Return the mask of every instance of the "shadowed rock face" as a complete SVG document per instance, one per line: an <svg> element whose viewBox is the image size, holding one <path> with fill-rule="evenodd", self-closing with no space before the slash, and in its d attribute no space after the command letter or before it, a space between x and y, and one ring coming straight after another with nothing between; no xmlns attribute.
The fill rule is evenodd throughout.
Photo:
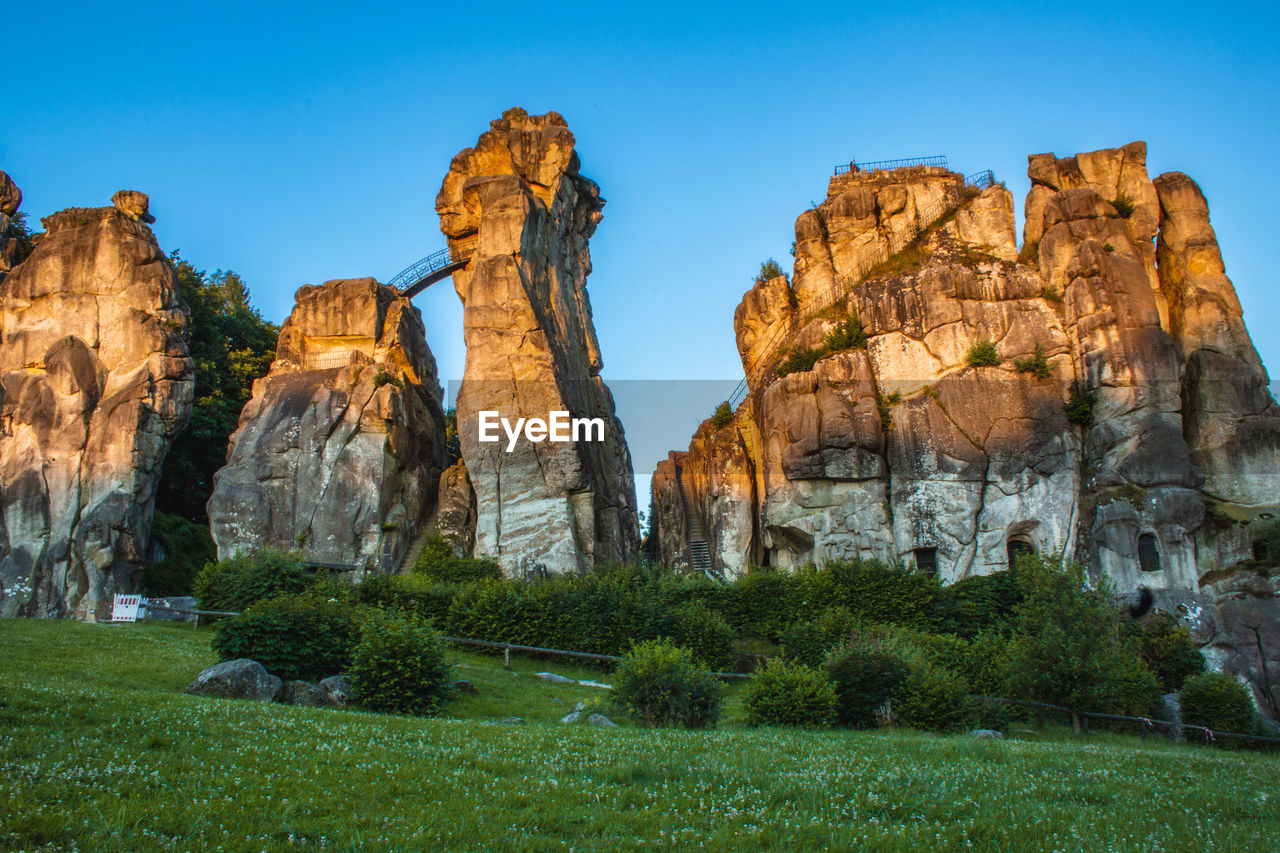
<svg viewBox="0 0 1280 853"><path fill-rule="evenodd" d="M476 497L475 553L495 559L510 576L580 571L597 564L631 560L639 548L630 456L610 393L599 376L602 363L584 282L591 270L588 243L605 205L596 184L580 175L574 137L558 113L536 116L512 108L474 146L455 156L436 202L443 232L454 248L475 241L477 248L469 266L453 274L454 284L463 303L467 362L457 404L461 449ZM522 438L509 454L506 441L480 443L478 412L493 411L515 424L519 417L546 419L551 411L565 411L575 418L598 418L604 423L604 440L533 443Z"/></svg>
<svg viewBox="0 0 1280 853"><path fill-rule="evenodd" d="M276 358L267 376L257 381L231 440L227 465L218 472L208 507L211 528L220 556L267 547L299 551L320 562L395 570L433 508L445 454L445 430L435 361L427 347L420 313L391 287L368 278L332 281L299 289L291 316L282 327Z"/></svg>
<svg viewBox="0 0 1280 853"><path fill-rule="evenodd" d="M1074 555L1125 592L1155 589L1158 605L1191 622L1215 665L1248 678L1263 708L1280 712L1280 600L1275 595L1280 554L1252 562L1254 544L1280 512L1280 419L1219 252L1202 192L1185 174L1147 175L1145 143L1065 157L1032 155L1022 257L1014 244L1013 200L1001 185L972 193L951 219L863 281L856 275L899 230L911 228L949 192L960 198L960 176L932 167L836 176L823 203L797 218L795 276L757 283L739 304L733 323L751 393L723 429L704 422L688 448L660 464L653 476L655 549L668 566L688 561L685 512L699 513L715 569L734 576L755 562L787 567L857 556L911 559L916 549L931 549L944 581L1005 569L1011 543ZM818 348L855 307L868 338L867 347L828 353L811 367L778 378L764 363L768 343L781 329L790 351ZM1063 407L1073 380L1094 398L1094 421L1088 428L1068 423ZM978 340L993 343L1001 364L973 367L966 356ZM1015 368L1038 349L1043 357L1043 379ZM849 295L832 307L825 297L835 286ZM1155 552L1158 566L1139 558Z"/></svg>
<svg viewBox="0 0 1280 853"><path fill-rule="evenodd" d="M0 439L0 615L108 617L113 594L137 592L151 523L155 486L167 448L189 417L194 387L193 368L183 337L188 311L178 292L175 272L142 218L149 218L146 195L133 192L129 212L117 208L67 209L42 220L46 230L33 254L0 281L0 368L3 385Z"/></svg>
<svg viewBox="0 0 1280 853"><path fill-rule="evenodd" d="M17 231L12 222L12 218L18 211L22 198L22 193L6 172L0 170L0 281L16 262L18 249Z"/></svg>

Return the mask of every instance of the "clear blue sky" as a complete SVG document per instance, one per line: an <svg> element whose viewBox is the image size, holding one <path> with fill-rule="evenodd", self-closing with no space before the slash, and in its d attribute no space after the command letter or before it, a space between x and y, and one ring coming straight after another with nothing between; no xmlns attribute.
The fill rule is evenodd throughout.
<svg viewBox="0 0 1280 853"><path fill-rule="evenodd" d="M788 266L794 216L823 195L833 164L944 152L958 171L994 170L1010 187L1021 210L1027 153L1067 154L1146 139L1151 174L1181 169L1201 183L1254 340L1272 371L1280 370L1280 289L1276 283L1274 206L1280 197L1279 20L1273 5L1189 4L998 5L966 10L923 4L646 4L641 12L567 3L469 4L226 4L10 4L3 12L7 66L0 126L0 164L21 186L32 218L69 206L101 206L120 187L149 192L159 241L202 268L236 269L267 318L282 321L298 285L369 274L384 280L441 245L433 200L451 159L508 106L563 113L577 137L584 173L598 182L609 205L591 247L595 271L588 283L609 379L730 379L741 375L732 335L732 313L762 259L772 256ZM418 298L444 378L461 377L464 356L459 305L448 283ZM667 422L671 447L682 449L711 400ZM654 459L635 461L644 482Z"/></svg>

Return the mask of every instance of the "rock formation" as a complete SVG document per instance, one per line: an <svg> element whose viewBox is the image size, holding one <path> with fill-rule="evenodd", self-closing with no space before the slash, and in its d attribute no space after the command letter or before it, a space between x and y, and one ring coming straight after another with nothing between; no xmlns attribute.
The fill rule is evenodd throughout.
<svg viewBox="0 0 1280 853"><path fill-rule="evenodd" d="M257 381L229 447L227 465L218 472L208 507L211 530L220 557L267 548L299 550L316 562L395 571L434 507L436 490L445 458L445 433L441 390L419 312L392 288L365 277L304 286L297 291L294 310L282 328L275 359L267 376Z"/></svg>
<svg viewBox="0 0 1280 853"><path fill-rule="evenodd" d="M962 176L929 166L836 175L824 202L797 218L794 276L756 282L734 314L735 332L750 391L727 426L703 423L686 452L673 453L653 474L654 545L668 566L689 562L689 526L704 530L714 570L733 577L754 564L792 566L858 556L898 559L938 572L945 582L1004 569L1018 548L1069 553L1126 592L1148 587L1159 605L1192 623L1213 662L1250 680L1265 710L1280 711L1280 604L1275 595L1279 554L1258 554L1255 547L1280 511L1280 419L1222 261L1203 194L1185 174L1147 175L1145 143L1072 156L1032 155L1022 251L1015 246L1012 198L1004 186L966 187ZM990 343L996 357L977 357L975 346Z"/></svg>
<svg viewBox="0 0 1280 853"><path fill-rule="evenodd" d="M580 175L574 137L558 113L534 116L513 108L492 124L475 145L455 156L436 202L442 230L454 250L476 247L469 265L452 276L463 305L467 361L457 406L462 453L476 496L475 552L495 559L508 574L518 576L579 571L600 563L631 560L639 548L630 455L609 392L599 375L602 363L584 282L591 271L588 244L605 204L595 183ZM603 426L602 440L534 441L521 437L510 453L505 435L498 442L480 442L478 417L481 411L494 411L514 425L521 418L548 419L550 412L567 412L571 418L599 419Z"/></svg>
<svg viewBox="0 0 1280 853"><path fill-rule="evenodd" d="M194 373L183 336L187 315L173 269L144 221L150 221L145 194L130 192L127 206L64 210L41 220L46 230L32 254L0 280L0 366L3 395L0 428L0 615L67 616L88 619L108 617L113 594L137 591L150 530L155 487L166 452L191 412ZM0 181L1 208L11 215L20 196L7 179Z"/></svg>
<svg viewBox="0 0 1280 853"><path fill-rule="evenodd" d="M22 200L22 193L8 174L0 169L0 282L17 261L18 247L18 233L13 223L12 219L18 211Z"/></svg>

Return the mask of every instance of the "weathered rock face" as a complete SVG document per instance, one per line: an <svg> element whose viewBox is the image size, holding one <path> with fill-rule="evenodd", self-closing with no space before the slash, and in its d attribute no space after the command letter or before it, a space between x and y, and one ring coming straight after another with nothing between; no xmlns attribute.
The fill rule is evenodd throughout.
<svg viewBox="0 0 1280 853"><path fill-rule="evenodd" d="M445 428L435 362L427 346L420 313L393 289L368 277L301 287L291 316L282 327L276 357L267 376L257 381L231 440L227 465L217 473L208 508L211 529L220 557L267 547L302 551L317 562L395 570L433 508L445 453Z"/></svg>
<svg viewBox="0 0 1280 853"><path fill-rule="evenodd" d="M1158 606L1184 616L1217 666L1248 678L1265 710L1280 711L1280 600L1273 595L1280 569L1255 559L1256 544L1280 511L1280 425L1265 371L1249 338L1199 188L1181 173L1147 177L1145 143L1066 157L1032 155L1023 252L1016 251L1012 200L1003 186L963 190L960 176L929 168L837 176L824 203L797 218L795 276L756 283L739 304L733 324L751 392L725 427L702 424L688 449L661 464L653 477L655 547L664 563L687 561L689 529L705 529L713 566L732 576L753 562L787 567L861 555L934 564L944 581L1005 569L1018 546L1074 555L1125 593L1144 587L1156 591ZM1065 405L1075 382L1078 399L1093 399L1092 424L1069 423ZM913 229L935 216L935 198L958 206L948 220L917 238ZM839 348L837 339L855 313L867 343ZM968 354L979 341L993 344L999 364L973 365ZM717 523L734 531L728 539L709 534ZM909 252L883 257L916 238Z"/></svg>
<svg viewBox="0 0 1280 853"><path fill-rule="evenodd" d="M474 243L476 251L467 267L452 276L463 305L467 361L457 406L462 453L476 497L475 552L493 558L511 575L580 571L600 563L631 560L639 546L630 457L610 393L599 376L602 363L584 283L590 271L588 241L600 219L603 203L597 185L580 175L573 135L557 113L534 117L514 108L454 159L436 202L442 230L455 250ZM495 412L515 425L518 418L547 418L552 411L568 412L571 418L600 419L604 440L533 443L522 436L510 453L506 441L480 442L478 417L481 411Z"/></svg>
<svg viewBox="0 0 1280 853"><path fill-rule="evenodd" d="M191 412L194 370L182 335L188 311L178 292L176 275L149 228L118 208L72 208L44 218L45 232L33 254L0 281L0 368L3 386L0 432L0 615L69 616L87 619L106 618L113 594L137 591L151 524L155 486L166 451ZM146 212L146 196L134 198L135 210Z"/></svg>
<svg viewBox="0 0 1280 853"><path fill-rule="evenodd" d="M449 544L457 556L468 556L474 552L477 514L476 499L464 462L460 460L441 473L438 486L436 507L427 526L439 532Z"/></svg>
<svg viewBox="0 0 1280 853"><path fill-rule="evenodd" d="M17 231L11 219L18 211L22 198L22 193L7 173L0 169L0 281L17 261L18 244Z"/></svg>

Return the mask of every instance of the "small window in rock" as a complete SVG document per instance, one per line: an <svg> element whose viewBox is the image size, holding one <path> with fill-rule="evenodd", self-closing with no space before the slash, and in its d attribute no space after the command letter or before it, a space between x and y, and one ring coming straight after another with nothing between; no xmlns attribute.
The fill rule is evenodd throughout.
<svg viewBox="0 0 1280 853"><path fill-rule="evenodd" d="M1014 539L1007 542L1007 555L1008 565L1011 569L1015 567L1018 557L1024 555L1031 556L1035 555L1036 551L1033 545L1028 541L1021 539Z"/></svg>
<svg viewBox="0 0 1280 853"><path fill-rule="evenodd" d="M1154 534L1147 533L1139 536L1138 543L1138 557L1141 570L1145 572L1153 572L1161 570L1159 553Z"/></svg>
<svg viewBox="0 0 1280 853"><path fill-rule="evenodd" d="M1265 541L1260 540L1253 543L1252 548L1253 559L1261 561L1270 559L1269 550Z"/></svg>
<svg viewBox="0 0 1280 853"><path fill-rule="evenodd" d="M938 571L937 566L937 549L932 547L927 548L918 548L914 550L914 554L917 570L926 575L931 577L935 577Z"/></svg>

